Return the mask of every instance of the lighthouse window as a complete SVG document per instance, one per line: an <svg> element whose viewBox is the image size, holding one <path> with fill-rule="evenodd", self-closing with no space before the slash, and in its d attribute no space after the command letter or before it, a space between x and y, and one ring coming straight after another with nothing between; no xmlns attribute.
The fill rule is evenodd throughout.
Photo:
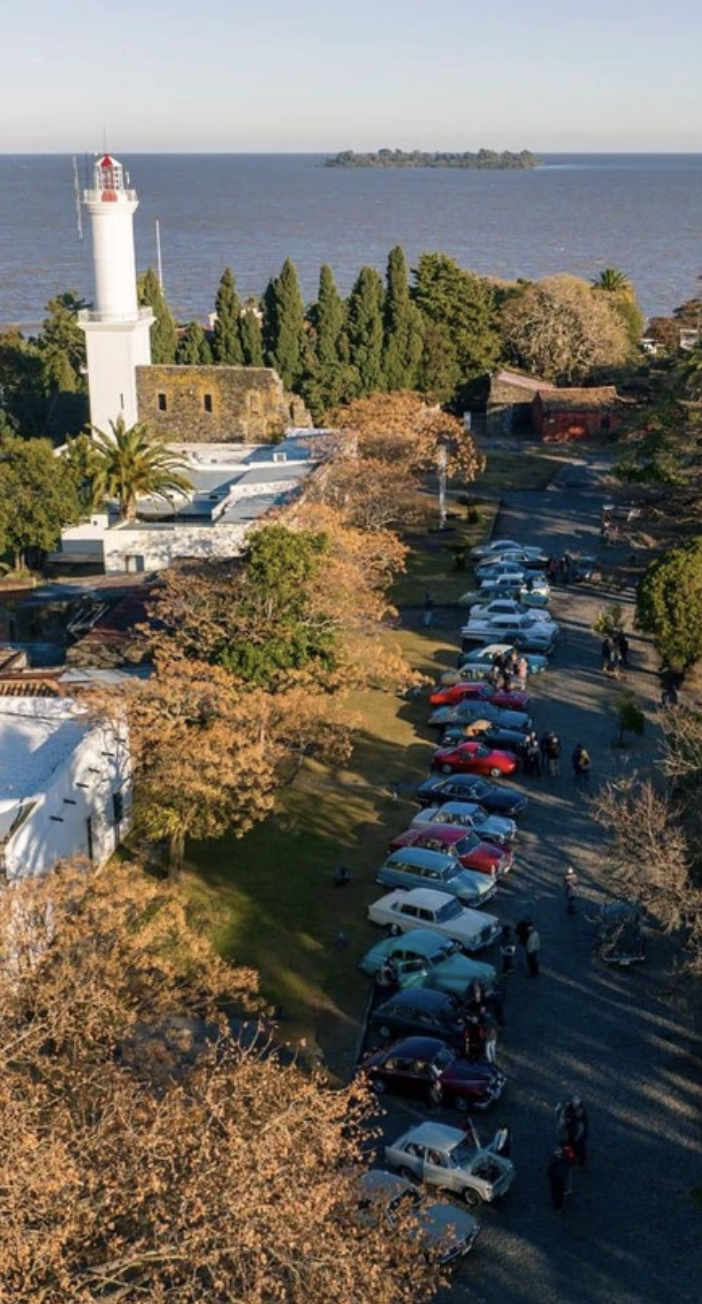
<svg viewBox="0 0 702 1304"><path fill-rule="evenodd" d="M212 394L205 393L203 397L204 407L205 412L212 413L213 409L213 399Z"/></svg>
<svg viewBox="0 0 702 1304"><path fill-rule="evenodd" d="M165 393L159 392L157 396L157 400L158 410L163 412L167 411L167 397Z"/></svg>

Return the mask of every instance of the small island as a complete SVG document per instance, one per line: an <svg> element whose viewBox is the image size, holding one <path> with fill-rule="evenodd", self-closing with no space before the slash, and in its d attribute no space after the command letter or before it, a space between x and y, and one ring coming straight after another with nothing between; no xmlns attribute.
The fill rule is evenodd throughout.
<svg viewBox="0 0 702 1304"><path fill-rule="evenodd" d="M438 168L503 170L508 169L529 169L539 166L542 162L527 149L517 153L506 151L498 152L486 149L475 152L431 152L394 150L385 148L373 153L359 153L349 150L341 152L326 160L323 166L334 168Z"/></svg>

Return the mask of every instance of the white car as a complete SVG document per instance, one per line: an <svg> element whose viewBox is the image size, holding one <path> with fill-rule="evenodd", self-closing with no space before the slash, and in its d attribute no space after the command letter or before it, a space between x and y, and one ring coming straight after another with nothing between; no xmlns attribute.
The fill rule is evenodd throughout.
<svg viewBox="0 0 702 1304"><path fill-rule="evenodd" d="M516 591L520 597L526 592L526 581L513 581L503 578L489 578L479 581L479 590L480 594L506 590ZM547 579L542 574L535 574L529 577L531 581L531 593L549 597L551 593L551 587Z"/></svg>
<svg viewBox="0 0 702 1304"><path fill-rule="evenodd" d="M501 925L496 917L464 907L455 896L431 889L419 888L408 891L397 889L388 893L367 908L370 921L385 927L394 936L420 927L440 934L454 942L466 953L476 952L490 945L500 933Z"/></svg>
<svg viewBox="0 0 702 1304"><path fill-rule="evenodd" d="M496 598L487 603L479 603L471 608L470 620L479 619L486 619L491 620L495 617L505 615L520 618L524 616L532 615L535 619L542 621L553 621L546 610L527 608L517 601L504 598Z"/></svg>
<svg viewBox="0 0 702 1304"><path fill-rule="evenodd" d="M462 1198L469 1207L476 1207L482 1202L491 1202L505 1193L513 1183L516 1173L514 1165L510 1160L487 1149L475 1148L465 1131L434 1122L426 1122L409 1130L385 1148L385 1159L389 1166L411 1181L420 1180Z"/></svg>
<svg viewBox="0 0 702 1304"><path fill-rule="evenodd" d="M525 584L530 572L516 562L510 561L486 561L477 566L475 571L476 577L480 582L485 579L500 579L504 582L511 581Z"/></svg>
<svg viewBox="0 0 702 1304"><path fill-rule="evenodd" d="M503 552L512 551L518 551L535 558L543 556L543 551L540 547L526 546L514 540L504 539L497 539L486 545L482 545L472 548L470 555L475 559L480 559L498 555Z"/></svg>
<svg viewBox="0 0 702 1304"><path fill-rule="evenodd" d="M471 635L477 631L484 632L488 638L499 639L505 630L511 634L518 632L532 635L548 643L553 642L559 635L559 626L549 616L532 612L516 618L508 615L500 615L489 618L477 618L472 610L468 622L461 629L461 635Z"/></svg>
<svg viewBox="0 0 702 1304"><path fill-rule="evenodd" d="M488 814L478 803L472 802L451 801L439 806L424 807L412 820L411 827L421 827L433 823L460 825L474 830L484 840L494 842L499 845L507 845L517 837L517 826L515 820Z"/></svg>

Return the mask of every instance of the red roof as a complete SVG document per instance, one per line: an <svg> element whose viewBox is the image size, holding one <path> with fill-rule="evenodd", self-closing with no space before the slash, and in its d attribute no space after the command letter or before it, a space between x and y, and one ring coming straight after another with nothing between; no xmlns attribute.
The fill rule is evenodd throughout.
<svg viewBox="0 0 702 1304"><path fill-rule="evenodd" d="M113 159L109 155L105 154L101 161L99 166L102 168L109 168L113 167L114 163Z"/></svg>

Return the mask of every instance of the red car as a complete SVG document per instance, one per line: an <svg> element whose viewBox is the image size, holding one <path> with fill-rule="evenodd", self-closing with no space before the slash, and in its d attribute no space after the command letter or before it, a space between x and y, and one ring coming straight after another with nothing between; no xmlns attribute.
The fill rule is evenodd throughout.
<svg viewBox="0 0 702 1304"><path fill-rule="evenodd" d="M473 739L437 749L432 757L431 768L445 774L468 773L493 777L510 776L518 769L517 758L513 753L492 748Z"/></svg>
<svg viewBox="0 0 702 1304"><path fill-rule="evenodd" d="M459 683L441 688L432 693L429 700L432 706L452 706L464 701L487 701L497 707L519 711L526 711L531 701L530 695L522 691L514 691L498 690L483 682L459 682Z"/></svg>
<svg viewBox="0 0 702 1304"><path fill-rule="evenodd" d="M492 843L482 841L477 833L458 825L431 824L431 827L410 829L390 841L388 850L396 851L410 846L451 856L464 868L491 875L505 873L511 868L513 859L511 852Z"/></svg>

